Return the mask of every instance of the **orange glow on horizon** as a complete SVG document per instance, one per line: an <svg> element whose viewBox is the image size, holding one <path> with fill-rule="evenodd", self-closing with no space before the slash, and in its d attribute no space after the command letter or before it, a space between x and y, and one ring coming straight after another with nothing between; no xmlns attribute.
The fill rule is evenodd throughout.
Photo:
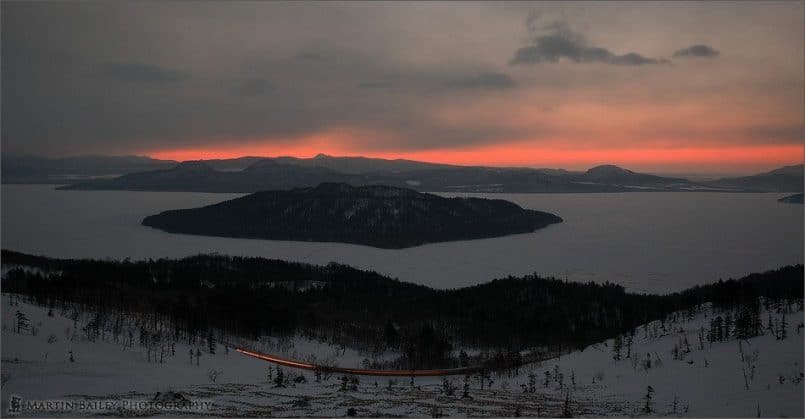
<svg viewBox="0 0 805 419"><path fill-rule="evenodd" d="M406 151L363 151L348 148L325 146L316 140L316 144L262 145L239 147L162 150L144 153L154 158L182 161L236 158L246 156L260 156L267 157L286 156L309 158L321 153L336 156L359 156L388 159L406 159L437 163L464 165L498 166L548 167L574 169L583 169L602 164L615 164L630 168L657 170L681 170L711 172L743 170L747 171L803 163L804 145L780 145L758 146L657 148L589 149L572 149L522 144L503 144L464 148Z"/></svg>

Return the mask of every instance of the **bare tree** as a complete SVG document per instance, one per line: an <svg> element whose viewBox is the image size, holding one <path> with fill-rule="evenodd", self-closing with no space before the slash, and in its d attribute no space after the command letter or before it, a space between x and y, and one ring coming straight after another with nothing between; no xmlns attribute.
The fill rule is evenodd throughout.
<svg viewBox="0 0 805 419"><path fill-rule="evenodd" d="M207 373L208 378L210 381L214 383L221 374L222 376L222 372L221 370L209 369Z"/></svg>

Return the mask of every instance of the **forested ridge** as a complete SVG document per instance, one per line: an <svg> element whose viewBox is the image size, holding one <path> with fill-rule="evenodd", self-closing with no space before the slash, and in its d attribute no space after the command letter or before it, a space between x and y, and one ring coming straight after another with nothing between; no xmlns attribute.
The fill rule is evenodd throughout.
<svg viewBox="0 0 805 419"><path fill-rule="evenodd" d="M40 257L2 250L3 292L18 293L43 306L77 304L101 313L126 312L141 313L172 324L177 339L194 339L212 332L246 338L300 334L378 351L390 349L406 354L400 362L407 367L443 367L456 364L451 349L469 347L514 352L529 348L556 350L574 349L632 331L639 325L711 301L716 308L745 309L749 320L760 297L765 301L801 302L803 297L803 265L787 266L776 270L718 282L667 295L632 294L615 284L577 283L531 275L498 279L480 285L452 290L437 290L338 264L319 266L259 258L212 255L199 255L176 260L166 259L140 261L64 260ZM101 321L114 317L100 314Z"/></svg>

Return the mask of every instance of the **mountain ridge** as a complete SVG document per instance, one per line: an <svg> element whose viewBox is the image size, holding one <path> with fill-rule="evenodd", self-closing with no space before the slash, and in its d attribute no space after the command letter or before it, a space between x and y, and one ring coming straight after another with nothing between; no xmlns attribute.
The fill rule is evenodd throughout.
<svg viewBox="0 0 805 419"><path fill-rule="evenodd" d="M356 156L334 156L319 154L312 158L301 158L285 156L267 158L248 156L231 159L198 160L194 163L157 160L145 170L133 170L129 173L67 177L44 175L45 183L69 183L64 189L225 192L255 192L261 190L316 186L323 182L345 182L355 185L385 184L390 186L407 187L426 192L527 193L571 193L594 192L665 191L777 192L802 192L802 165L787 166L754 175L703 181L693 181L680 177L656 175L636 172L616 165L606 164L593 167L585 171L572 171L557 169L512 167L463 166L398 159L391 160ZM3 183L39 183L36 176L20 175L13 164L3 166ZM190 170L170 170L202 163L213 170L197 170L195 180ZM126 169L118 167L117 172Z"/></svg>
<svg viewBox="0 0 805 419"><path fill-rule="evenodd" d="M61 188L64 189L136 190L219 192L256 192L261 190L309 187L326 182L343 182L358 186L378 184L400 187L406 187L428 192L623 192L642 189L663 190L687 183L683 179L641 174L613 166L600 166L585 172L572 172L558 169L502 168L475 166L454 166L404 160L388 160L359 157L333 157L320 155L313 159L301 159L286 157L255 160L239 171L223 171L211 166L206 170L196 170L197 179L192 179L193 171L183 170L187 165L180 164L173 168L125 175L117 178L75 183Z"/></svg>

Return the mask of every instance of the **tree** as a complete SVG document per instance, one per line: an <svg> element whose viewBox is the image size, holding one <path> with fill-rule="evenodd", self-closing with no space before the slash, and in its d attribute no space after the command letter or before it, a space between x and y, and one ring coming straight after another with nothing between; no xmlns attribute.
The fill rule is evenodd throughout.
<svg viewBox="0 0 805 419"><path fill-rule="evenodd" d="M445 378L443 378L442 386L442 390L445 395L448 396L452 397L455 393L456 389L456 387L452 380L448 380L445 376Z"/></svg>
<svg viewBox="0 0 805 419"><path fill-rule="evenodd" d="M470 377L469 375L465 375L463 388L462 397L464 399L468 399L472 397L469 395L470 383Z"/></svg>
<svg viewBox="0 0 805 419"><path fill-rule="evenodd" d="M492 379L490 372L486 369L482 369L478 374L477 378L479 382L480 386L480 387L483 391L485 383L487 386L487 388L491 388L492 385L494 381Z"/></svg>
<svg viewBox="0 0 805 419"><path fill-rule="evenodd" d="M461 367L465 367L469 366L469 358L467 353L462 349L459 354L459 364Z"/></svg>
<svg viewBox="0 0 805 419"><path fill-rule="evenodd" d="M703 326L699 330L698 334L699 350L704 350L705 348L704 342L705 336L705 330Z"/></svg>
<svg viewBox="0 0 805 419"><path fill-rule="evenodd" d="M720 315L710 321L711 335L711 342L716 341L722 341L724 338L724 320Z"/></svg>
<svg viewBox="0 0 805 419"><path fill-rule="evenodd" d="M212 330L209 330L207 339L209 352L212 355L214 355L216 350L216 341L213 335Z"/></svg>
<svg viewBox="0 0 805 419"><path fill-rule="evenodd" d="M735 337L739 339L747 339L758 335L762 333L762 324L760 318L760 305L757 300L753 300L742 305L737 314L735 320Z"/></svg>
<svg viewBox="0 0 805 419"><path fill-rule="evenodd" d="M398 340L398 335L397 330L392 322L388 320L384 328L384 340L387 347L392 348L396 347Z"/></svg>
<svg viewBox="0 0 805 419"><path fill-rule="evenodd" d="M647 388L647 392L645 396L644 397L645 402L644 409L644 413L648 414L652 413L651 401L653 396L654 391L653 387L649 385Z"/></svg>
<svg viewBox="0 0 805 419"><path fill-rule="evenodd" d="M617 360L621 360L621 353L623 346L623 340L621 335L618 335L614 338L613 343L613 359L617 361Z"/></svg>
<svg viewBox="0 0 805 419"><path fill-rule="evenodd" d="M782 314L780 320L779 335L778 339L783 340L787 338L787 331L788 323L785 314Z"/></svg>
<svg viewBox="0 0 805 419"><path fill-rule="evenodd" d="M276 388L281 388L285 387L285 378L284 373L281 367L278 365L276 368L276 373L273 380L275 389Z"/></svg>
<svg viewBox="0 0 805 419"><path fill-rule="evenodd" d="M738 344L739 358L742 364L742 371L745 382L745 387L748 391L750 387L750 383L754 378L756 366L755 364L759 356L759 351L755 350L750 353L745 353L742 340L738 340Z"/></svg>
<svg viewBox="0 0 805 419"><path fill-rule="evenodd" d="M565 418L569 418L573 417L570 402L569 390L566 394L566 395L565 399L563 403L562 415L561 417Z"/></svg>
<svg viewBox="0 0 805 419"><path fill-rule="evenodd" d="M142 346L147 347L148 343L149 334L148 333L144 326L140 326L139 337L139 344Z"/></svg>
<svg viewBox="0 0 805 419"><path fill-rule="evenodd" d="M22 330L28 330L30 325L29 320L26 315L18 310L15 314L16 320L16 325L17 333L21 333Z"/></svg>
<svg viewBox="0 0 805 419"><path fill-rule="evenodd" d="M626 341L627 345L627 353L626 358L629 359L631 358L631 352L633 343L634 333L634 329L632 329L632 333L628 336Z"/></svg>
<svg viewBox="0 0 805 419"><path fill-rule="evenodd" d="M208 377L209 380L214 383L217 379L222 373L222 371L221 370L209 369L207 373Z"/></svg>
<svg viewBox="0 0 805 419"><path fill-rule="evenodd" d="M732 313L728 312L725 317L724 322L723 340L724 339L726 339L730 337L731 333L733 333L732 328L733 330L733 320Z"/></svg>
<svg viewBox="0 0 805 419"><path fill-rule="evenodd" d="M200 358L202 354L200 350L201 349L196 349L195 355L196 359L196 365L198 366L200 362Z"/></svg>

